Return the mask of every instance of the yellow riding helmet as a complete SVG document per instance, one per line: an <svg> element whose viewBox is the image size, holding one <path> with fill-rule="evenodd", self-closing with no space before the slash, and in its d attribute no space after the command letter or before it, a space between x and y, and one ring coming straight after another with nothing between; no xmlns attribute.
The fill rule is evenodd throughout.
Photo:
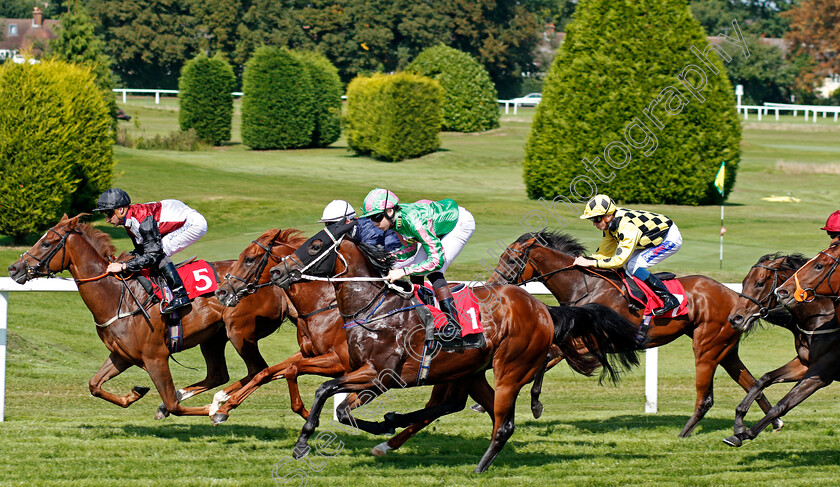
<svg viewBox="0 0 840 487"><path fill-rule="evenodd" d="M614 213L617 208L614 201L609 196L601 194L598 194L589 200L586 205L583 213L580 219L589 219L600 216Z"/></svg>

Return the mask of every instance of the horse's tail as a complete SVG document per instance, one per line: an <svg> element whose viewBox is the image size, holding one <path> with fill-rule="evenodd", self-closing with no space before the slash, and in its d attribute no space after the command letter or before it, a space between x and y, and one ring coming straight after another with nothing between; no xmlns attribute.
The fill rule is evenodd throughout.
<svg viewBox="0 0 840 487"><path fill-rule="evenodd" d="M555 327L553 343L559 346L567 360L572 361L571 357L575 357L574 361L585 360L587 354L594 358L603 367L599 381L603 381L608 376L613 384L619 382L621 373L639 365L638 352L640 348L637 338L637 326L606 306L594 303L581 306L548 306ZM585 344L586 351L579 350L572 341L576 338Z"/></svg>

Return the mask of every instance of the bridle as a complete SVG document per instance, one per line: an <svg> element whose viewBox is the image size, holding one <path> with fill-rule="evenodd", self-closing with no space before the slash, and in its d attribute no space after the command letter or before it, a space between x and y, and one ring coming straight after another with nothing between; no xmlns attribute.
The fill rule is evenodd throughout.
<svg viewBox="0 0 840 487"><path fill-rule="evenodd" d="M840 299L837 292L831 287L831 277L840 262L840 259L829 254L824 251L819 251L818 255L807 262L806 265L821 255L831 258L833 263L829 269L813 287L807 288L802 288L799 282L798 273L801 268L794 273L793 278L796 285L796 289L793 296L797 302L804 302L808 303L814 301L817 297L829 299L833 301ZM818 287L827 280L829 290L831 294L825 295L817 294L815 290Z"/></svg>
<svg viewBox="0 0 840 487"><path fill-rule="evenodd" d="M268 263L269 258L279 263L284 259L276 256L272 253L272 249L276 246L285 246L295 249L291 245L281 242L277 242L273 240L266 246L255 239L252 243L257 245L265 251L257 266L253 267L245 277L241 277L228 273L225 275L225 279L232 289L236 289L233 284L232 280L238 281L244 283L244 287L238 290L234 294L234 298L236 302L247 296L256 292L261 288L268 286L272 284L270 279L264 283L260 284L259 281Z"/></svg>
<svg viewBox="0 0 840 487"><path fill-rule="evenodd" d="M576 268L582 272L586 292L578 299L568 304L575 305L590 294L589 284L586 278L587 273L591 274L603 279L617 289L621 295L627 299L626 293L617 285L609 279L602 275L586 267L571 264L567 266L547 272L542 272L537 264L530 256L531 246L527 246L524 250L514 249L509 247L505 249L505 253L511 253L523 257L515 259L521 264L512 278L509 279L496 269L493 272L499 275L504 281L514 285L521 286L533 282L545 282L557 273ZM522 275L529 264L535 271L535 275L526 280L522 280Z"/></svg>
<svg viewBox="0 0 840 487"><path fill-rule="evenodd" d="M766 296L760 300L743 293L738 293L739 296L750 301L759 307L759 311L750 316L757 316L763 319L767 317L770 311L782 307L778 305L771 307L771 302L773 302L775 298L775 290L780 283L779 280L779 272L786 270L780 267L770 267L760 264L756 264L751 267L754 268L762 268L773 272L773 281L770 290Z"/></svg>
<svg viewBox="0 0 840 487"><path fill-rule="evenodd" d="M63 235L59 234L53 227L47 231L54 233L59 237L59 241L51 247L49 251L41 260L27 251L21 254L21 260L25 267L25 272L28 279L32 279L40 277L55 277L57 274L49 269L52 258L61 250L62 251L61 262L63 266L66 255L66 242L71 233L75 233L72 230L68 231ZM28 262L22 258L27 256L38 263L35 267L30 266Z"/></svg>

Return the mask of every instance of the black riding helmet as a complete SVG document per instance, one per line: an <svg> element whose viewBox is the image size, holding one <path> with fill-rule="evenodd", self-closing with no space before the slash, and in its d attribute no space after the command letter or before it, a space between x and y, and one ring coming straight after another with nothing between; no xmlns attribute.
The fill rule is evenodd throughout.
<svg viewBox="0 0 840 487"><path fill-rule="evenodd" d="M93 209L94 212L103 212L130 205L131 201L129 195L121 189L117 188L111 188L107 190L98 198L96 208Z"/></svg>

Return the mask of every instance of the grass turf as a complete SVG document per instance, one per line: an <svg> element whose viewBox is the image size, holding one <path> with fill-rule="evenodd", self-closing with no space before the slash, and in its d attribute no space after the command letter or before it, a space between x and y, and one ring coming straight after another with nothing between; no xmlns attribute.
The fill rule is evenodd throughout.
<svg viewBox="0 0 840 487"><path fill-rule="evenodd" d="M712 485L747 482L793 485L834 485L838 474L836 387L820 391L786 416L787 427L779 434L766 432L740 449L729 449L719 440L731 433L733 410L744 394L724 373L716 383L715 405L689 440L675 438L694 407L693 357L687 337L660 350L660 413L643 415L643 370L631 372L619 387L600 387L595 379L577 376L562 365L548 374L542 397L547 410L540 420L531 419L526 392L517 405L517 430L485 476L471 473L489 443L490 422L486 416L467 411L443 418L386 458L372 458L367 451L385 438L341 432L325 417L320 430L335 430L344 449L332 457L313 457L312 464L286 463L303 421L289 411L285 383L263 387L216 429L204 418L151 419L159 399L155 392L126 410L89 396L85 384L107 355L81 299L71 293L12 293L10 297L6 422L0 425L0 485L81 485L273 485L272 472L279 477L296 474L311 485L367 484L372 485L542 485L554 480L575 485ZM442 150L419 159L390 164L352 156L341 140L328 149L254 152L236 143L206 152L185 153L118 149L115 184L127 190L137 202L174 196L201 210L210 223L210 232L187 252L209 259L233 258L263 230L281 225L313 233L324 204L337 197L358 205L371 187L388 186L405 200L452 197L473 212L478 222L477 232L449 274L459 279L481 278L501 250L497 242L508 243L524 232L520 218L543 207L525 198L520 164L533 110L524 108L517 116L504 116L501 129L479 134L442 134ZM840 160L839 126L821 118L817 124L786 117L745 124L742 161L737 184L726 208L725 262L718 270L719 207L649 206L672 217L680 226L686 243L681 251L659 267L681 273L702 273L727 282L739 281L761 254L778 251L814 253L828 244L824 232L818 230L838 200L838 176L829 172ZM794 357L789 333L773 329L757 332L742 343L742 357L756 376ZM167 133L177 127L177 111L132 99L124 108L140 120L122 124L137 134ZM278 363L296 350L293 327L286 326L260 344L269 363ZM589 224L561 211L562 220L549 220L549 227L571 232L594 250L600 236ZM420 407L428 396L429 388L389 392L387 409L405 411ZM137 385L152 386L146 373L133 368L107 384L109 390L122 393ZM202 379L203 372L172 366L179 387ZM131 248L123 230L108 227L99 219L98 227L109 232L123 251ZM302 378L303 399L309 405L321 377ZM183 364L201 369L204 365L196 349L177 355ZM227 354L232 379L246 372L232 348ZM24 247L0 246L0 258L11 263ZM798 203L770 202L761 198L789 194L802 200ZM770 398L775 403L789 386L771 387ZM207 395L187 400L188 406L210 402ZM748 421L761 417L753 410Z"/></svg>

